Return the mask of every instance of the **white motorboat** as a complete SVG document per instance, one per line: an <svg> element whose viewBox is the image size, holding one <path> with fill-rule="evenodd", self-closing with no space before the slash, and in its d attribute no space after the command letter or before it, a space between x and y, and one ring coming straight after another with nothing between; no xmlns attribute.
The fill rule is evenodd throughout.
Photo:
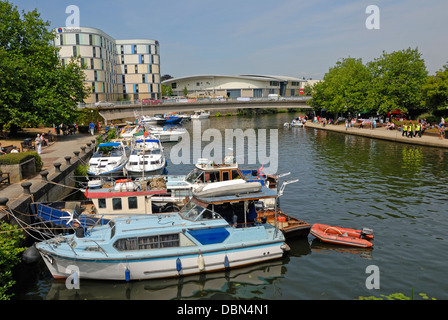
<svg viewBox="0 0 448 320"><path fill-rule="evenodd" d="M148 116L143 115L141 119L142 122L146 124L159 125L163 125L165 124L167 120L162 115Z"/></svg>
<svg viewBox="0 0 448 320"><path fill-rule="evenodd" d="M129 159L129 150L127 146L122 143L118 142L110 142L108 143L103 143L98 145L96 150L90 159L88 164L87 173L89 176L116 177L123 177L123 169L128 161Z"/></svg>
<svg viewBox="0 0 448 320"><path fill-rule="evenodd" d="M193 115L191 115L191 119L208 119L210 117L210 113L203 110L197 110L199 111L195 111Z"/></svg>
<svg viewBox="0 0 448 320"><path fill-rule="evenodd" d="M152 135L157 138L162 142L176 142L180 140L184 135L188 134L187 130L185 128L173 127L172 128L168 127L160 127L146 126L146 130Z"/></svg>
<svg viewBox="0 0 448 320"><path fill-rule="evenodd" d="M166 173L166 161L160 140L149 136L142 136L138 137L134 137L131 147L131 153L129 157L129 160L125 166L125 171L128 176L133 177L143 177L164 174Z"/></svg>

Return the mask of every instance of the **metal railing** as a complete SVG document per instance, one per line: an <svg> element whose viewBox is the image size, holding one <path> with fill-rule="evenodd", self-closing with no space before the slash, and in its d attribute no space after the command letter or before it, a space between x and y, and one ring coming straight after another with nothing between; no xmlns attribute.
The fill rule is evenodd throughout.
<svg viewBox="0 0 448 320"><path fill-rule="evenodd" d="M125 106L144 106L166 104L188 104L215 103L237 102L276 101L306 101L312 98L309 96L295 96L293 97L280 97L276 98L260 97L251 98L239 97L231 98L233 97L212 98L208 97L190 98L178 97L159 100L155 99L155 103L146 104L141 101L117 101L101 103L98 106L97 103L91 103L87 104L83 103L79 103L78 106L80 108L93 108L102 107Z"/></svg>

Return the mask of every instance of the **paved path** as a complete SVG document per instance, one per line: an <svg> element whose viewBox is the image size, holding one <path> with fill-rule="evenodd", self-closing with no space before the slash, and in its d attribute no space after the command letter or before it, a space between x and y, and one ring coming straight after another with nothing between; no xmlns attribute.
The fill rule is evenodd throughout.
<svg viewBox="0 0 448 320"><path fill-rule="evenodd" d="M417 137L409 138L405 136L402 136L402 132L395 130L387 130L383 127L373 129L367 128L348 128L346 131L345 124L339 125L334 125L330 124L323 127L322 124L318 124L310 122L306 122L306 127L310 127L325 130L339 132L346 134L350 134L385 140L404 143L420 145L443 148L448 148L448 139L440 139L440 136L424 134L421 138Z"/></svg>
<svg viewBox="0 0 448 320"><path fill-rule="evenodd" d="M74 135L62 136L58 136L56 141L49 146L42 148L41 158L43 163L42 171L48 171L50 176L55 170L54 163L58 162L64 165L66 162L65 157L70 155L73 160L76 157L74 153L75 151L79 151L82 153L81 147L86 147L86 150L90 150L86 143L91 143L96 137L89 134L80 134L78 133ZM32 182L31 190L33 190L33 185L41 184L42 178L39 172L32 177L22 180L18 183L14 183L6 187L0 188L0 198L8 198L11 203L23 193L23 189L20 183L27 182Z"/></svg>

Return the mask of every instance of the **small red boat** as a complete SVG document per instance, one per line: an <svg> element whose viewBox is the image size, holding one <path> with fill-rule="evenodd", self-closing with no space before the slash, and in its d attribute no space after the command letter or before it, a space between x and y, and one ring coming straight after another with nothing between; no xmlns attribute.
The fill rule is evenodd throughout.
<svg viewBox="0 0 448 320"><path fill-rule="evenodd" d="M373 232L371 229L363 228L362 230L358 230L338 227L315 223L311 228L310 233L317 238L324 242L358 247L368 248L373 246L371 240L373 240Z"/></svg>

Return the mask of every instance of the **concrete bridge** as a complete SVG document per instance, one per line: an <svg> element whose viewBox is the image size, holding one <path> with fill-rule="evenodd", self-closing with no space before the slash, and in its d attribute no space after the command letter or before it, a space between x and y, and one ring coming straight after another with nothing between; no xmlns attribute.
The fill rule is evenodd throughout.
<svg viewBox="0 0 448 320"><path fill-rule="evenodd" d="M261 100L239 101L235 100L225 101L205 101L189 103L166 103L155 105L130 104L126 105L115 105L112 107L94 107L99 110L99 114L108 122L114 120L134 118L134 111L137 111L141 115L152 115L160 113L180 112L185 113L190 113L196 110L206 110L213 114L218 112L223 113L231 112L237 109L252 109L275 108L280 109L295 108L305 110L311 110L312 108L306 104L310 97L305 97L301 98L286 98L278 101L270 100Z"/></svg>

